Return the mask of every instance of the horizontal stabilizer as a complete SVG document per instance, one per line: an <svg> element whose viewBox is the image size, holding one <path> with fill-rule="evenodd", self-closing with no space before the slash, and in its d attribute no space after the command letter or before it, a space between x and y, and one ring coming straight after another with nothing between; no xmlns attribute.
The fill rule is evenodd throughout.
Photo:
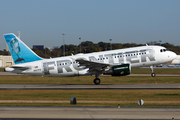
<svg viewBox="0 0 180 120"><path fill-rule="evenodd" d="M18 70L19 70L23 71L31 68L32 67L28 67L24 66L26 67L20 66L12 66L4 68L4 71L7 72L12 72Z"/></svg>
<svg viewBox="0 0 180 120"><path fill-rule="evenodd" d="M28 67L16 66L12 66L9 68L12 68L20 70L26 70L31 68L32 67Z"/></svg>

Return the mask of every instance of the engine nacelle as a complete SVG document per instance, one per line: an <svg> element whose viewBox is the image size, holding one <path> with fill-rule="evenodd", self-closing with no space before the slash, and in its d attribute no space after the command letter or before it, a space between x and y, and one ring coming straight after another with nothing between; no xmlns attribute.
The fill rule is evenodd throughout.
<svg viewBox="0 0 180 120"><path fill-rule="evenodd" d="M130 64L121 64L123 65L112 66L110 71L103 73L106 75L118 76L122 76L129 75L131 72L131 68Z"/></svg>

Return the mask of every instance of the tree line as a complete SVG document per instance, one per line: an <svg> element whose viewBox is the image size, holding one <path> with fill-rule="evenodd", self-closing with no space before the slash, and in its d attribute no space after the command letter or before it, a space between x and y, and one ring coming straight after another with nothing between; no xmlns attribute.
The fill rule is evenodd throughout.
<svg viewBox="0 0 180 120"><path fill-rule="evenodd" d="M108 43L103 42L95 43L91 42L93 41L85 41L78 45L74 45L70 44L71 45L65 45L65 56L74 55L80 53L87 53L97 52L111 50L112 47L112 50L125 48L141 46L144 46L145 44L127 43ZM32 49L36 54L43 58L50 58L59 57L63 56L63 46L62 44L59 48L55 48L51 50L47 48L45 48L41 50L36 49ZM146 43L149 45L157 45L166 47L169 50L174 52L179 55L180 55L180 46L176 46L172 44L168 43L160 43L156 41ZM10 53L6 51L1 51L0 49L0 55L10 55ZM81 48L81 52L80 51L80 46Z"/></svg>
<svg viewBox="0 0 180 120"><path fill-rule="evenodd" d="M65 45L65 56L74 55L80 53L80 46L81 48L81 53L88 53L104 51L111 50L111 46L112 48L112 50L126 48L133 47L144 46L145 44L127 43L109 43L102 42L96 43L94 43L90 41L85 41L78 45L74 45L70 44L71 45ZM41 50L35 49L32 50L40 56L44 58L50 58L59 57L63 56L63 46L62 44L59 48L55 48L51 50L50 50L47 48ZM174 46L173 44L167 43L161 43L154 41L153 42L149 42L146 44L151 45L157 45L166 47L169 50L174 52L179 55L180 53L180 46Z"/></svg>

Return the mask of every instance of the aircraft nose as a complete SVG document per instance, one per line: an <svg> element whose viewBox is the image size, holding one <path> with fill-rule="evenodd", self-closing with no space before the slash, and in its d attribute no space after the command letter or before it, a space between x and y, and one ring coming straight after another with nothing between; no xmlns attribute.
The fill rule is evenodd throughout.
<svg viewBox="0 0 180 120"><path fill-rule="evenodd" d="M173 60L176 59L177 55L176 53L172 52L171 51L170 56Z"/></svg>

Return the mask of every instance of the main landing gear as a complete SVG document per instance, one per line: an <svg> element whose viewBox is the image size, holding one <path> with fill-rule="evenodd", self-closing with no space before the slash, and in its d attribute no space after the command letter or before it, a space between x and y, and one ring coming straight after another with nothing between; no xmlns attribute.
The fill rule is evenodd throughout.
<svg viewBox="0 0 180 120"><path fill-rule="evenodd" d="M153 66L150 66L151 72L152 72L151 75L153 77L157 76L156 75L153 71Z"/></svg>
<svg viewBox="0 0 180 120"><path fill-rule="evenodd" d="M99 85L101 81L100 80L99 78L95 78L94 81L95 84L98 85Z"/></svg>
<svg viewBox="0 0 180 120"><path fill-rule="evenodd" d="M94 83L97 85L99 85L101 81L100 80L98 77L100 74L95 74L96 78L94 79Z"/></svg>

